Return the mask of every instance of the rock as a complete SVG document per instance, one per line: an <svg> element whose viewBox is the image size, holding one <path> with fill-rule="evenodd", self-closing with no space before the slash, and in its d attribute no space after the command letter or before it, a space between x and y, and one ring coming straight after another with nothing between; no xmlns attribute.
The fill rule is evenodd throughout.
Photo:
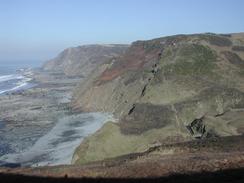
<svg viewBox="0 0 244 183"><path fill-rule="evenodd" d="M80 46L66 49L62 52L55 58L46 62L43 66L43 70L48 71L55 71L58 73L56 74L62 73L66 74L68 76L81 76L85 77L91 73L96 67L109 61L115 57L123 53L128 47L127 45L83 45L85 46Z"/></svg>
<svg viewBox="0 0 244 183"><path fill-rule="evenodd" d="M101 111L112 112L119 120L119 133L129 138L136 137L139 143L144 136L152 135L154 141L164 141L168 138L174 136L181 141L198 138L200 139L220 136L235 135L243 133L241 122L234 122L230 124L226 116L235 116L232 110L244 108L244 81L240 71L244 56L242 53L233 51L231 46L243 46L240 40L244 40L244 34L231 34L231 36L212 34L196 34L192 35L180 35L172 36L145 41L140 41L134 42L124 54L116 58L108 65L104 65L103 69L98 70L92 74L90 78L86 80L76 88L72 102L73 107L82 111ZM145 147L146 143L142 143L140 147L125 152L138 152L138 149ZM239 118L244 119L240 111L232 120ZM82 154L86 155L86 148L82 148ZM106 136L105 129L104 134L108 141L113 137ZM109 149L104 148L103 151L108 153ZM155 130L160 130L162 133L155 133ZM103 129L99 133L103 133Z"/></svg>

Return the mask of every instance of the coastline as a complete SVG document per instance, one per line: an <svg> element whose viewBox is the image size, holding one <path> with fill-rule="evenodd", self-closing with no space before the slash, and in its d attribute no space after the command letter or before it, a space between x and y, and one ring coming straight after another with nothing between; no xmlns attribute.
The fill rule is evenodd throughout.
<svg viewBox="0 0 244 183"><path fill-rule="evenodd" d="M35 86L38 83L33 82L33 78L35 70L36 71L40 69L35 67L35 68L25 67L20 69L19 66L18 67L9 69L10 68L6 68L6 72L0 72L0 96L2 95L11 94L11 93L25 90L29 89Z"/></svg>
<svg viewBox="0 0 244 183"><path fill-rule="evenodd" d="M0 107L0 120L5 122L5 126L1 130L0 140L2 138L0 145L1 149L4 149L3 156L0 156L0 166L37 166L66 164L70 164L75 149L81 142L83 138L93 133L100 128L107 120L111 118L110 114L96 113L73 113L69 105L72 95L72 91L81 78L75 77L68 77L60 73L48 72L44 72L40 70L37 70L32 74L33 80L31 81L34 86L25 90L18 90L4 95L0 95L0 101L2 105Z"/></svg>

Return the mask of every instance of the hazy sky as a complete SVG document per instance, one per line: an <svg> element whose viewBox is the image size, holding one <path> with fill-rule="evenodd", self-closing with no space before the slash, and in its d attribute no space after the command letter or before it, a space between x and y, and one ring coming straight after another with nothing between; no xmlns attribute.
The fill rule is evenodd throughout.
<svg viewBox="0 0 244 183"><path fill-rule="evenodd" d="M57 53L67 47L95 43L130 43L136 40L149 39L162 36L183 33L215 32L217 33L240 32L244 32L244 0L0 0L0 61L17 61L30 60L37 61L45 60L55 56Z"/></svg>

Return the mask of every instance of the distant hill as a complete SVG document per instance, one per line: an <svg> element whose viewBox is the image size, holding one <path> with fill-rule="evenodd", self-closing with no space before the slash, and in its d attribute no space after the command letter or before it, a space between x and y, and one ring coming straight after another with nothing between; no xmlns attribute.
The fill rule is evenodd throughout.
<svg viewBox="0 0 244 183"><path fill-rule="evenodd" d="M63 73L67 75L68 76L85 76L89 75L92 70L98 66L98 65L103 64L113 58L123 53L128 47L128 45L122 45L111 44L107 45L87 45L69 48L60 53L57 57L48 61L44 64L42 68L46 71L53 71Z"/></svg>

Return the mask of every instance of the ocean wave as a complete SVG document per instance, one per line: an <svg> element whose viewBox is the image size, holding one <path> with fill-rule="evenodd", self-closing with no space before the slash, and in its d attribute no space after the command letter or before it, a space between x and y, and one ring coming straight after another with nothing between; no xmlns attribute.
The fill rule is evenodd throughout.
<svg viewBox="0 0 244 183"><path fill-rule="evenodd" d="M15 91L20 89L28 85L28 83L26 82L20 82L20 84L19 85L12 88L11 89L1 90L0 93L1 94L8 92Z"/></svg>
<svg viewBox="0 0 244 183"><path fill-rule="evenodd" d="M7 88L1 89L0 87L0 94L3 94L8 92L17 91L17 90L25 88L29 83L32 79L28 77L26 77L22 75L13 74L11 75L6 75L0 76L0 83L7 82L11 82L12 80L13 84L12 82L12 86L11 88Z"/></svg>
<svg viewBox="0 0 244 183"><path fill-rule="evenodd" d="M25 76L14 74L10 74L12 75L6 75L0 76L0 82L3 82L13 80L17 80L15 79L19 80L17 79L23 79L24 77Z"/></svg>

